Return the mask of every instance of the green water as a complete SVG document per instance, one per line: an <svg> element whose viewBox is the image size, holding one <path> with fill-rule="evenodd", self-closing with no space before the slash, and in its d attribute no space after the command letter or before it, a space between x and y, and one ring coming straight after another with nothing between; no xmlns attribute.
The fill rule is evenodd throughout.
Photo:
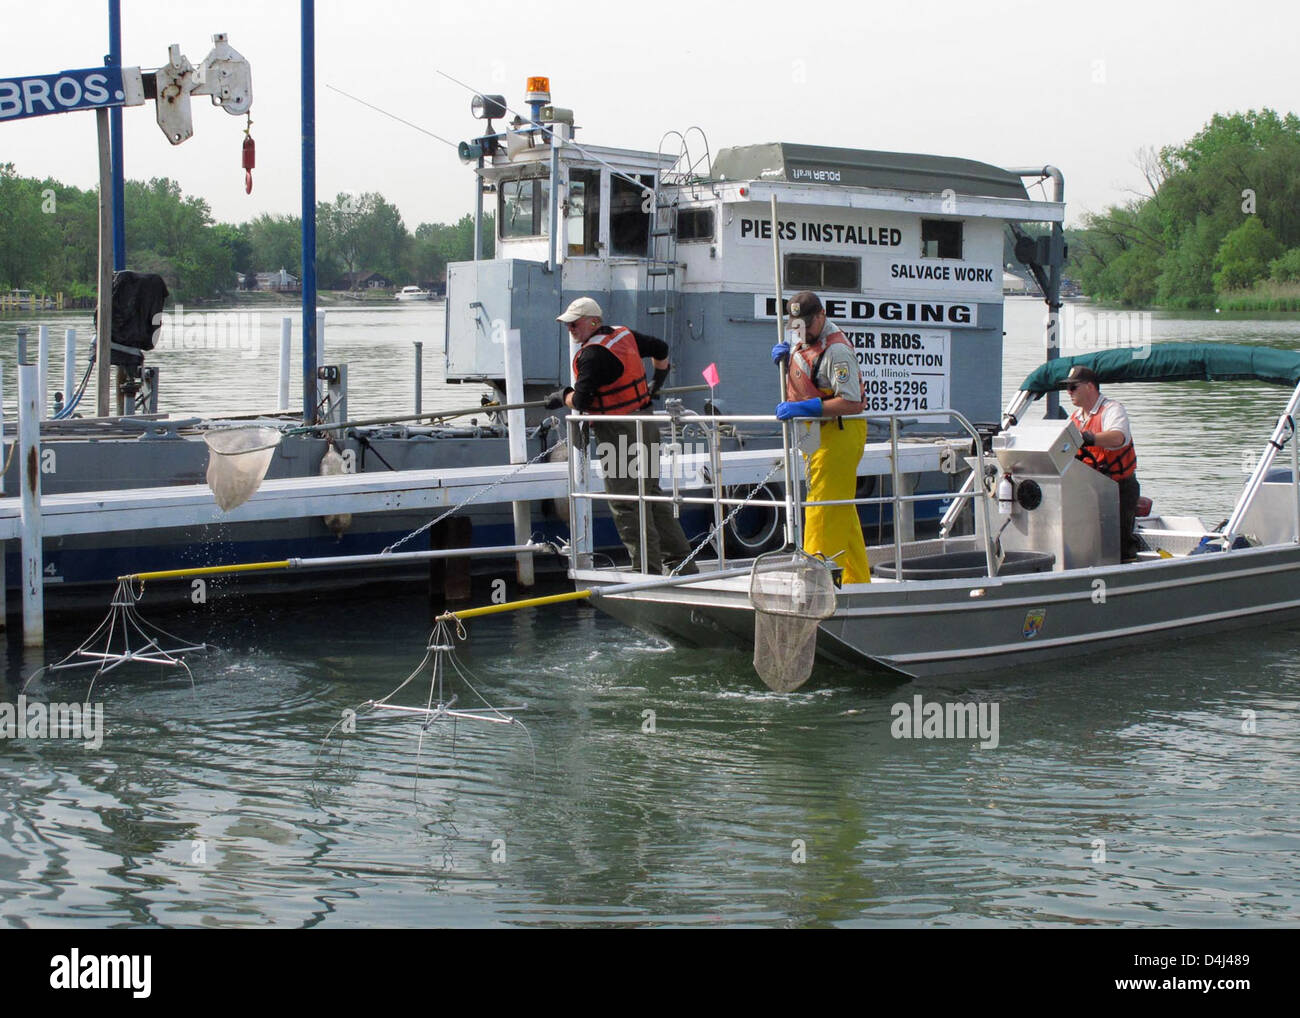
<svg viewBox="0 0 1300 1018"><path fill-rule="evenodd" d="M422 661L429 633L429 606L418 592L378 588L340 600L290 595L270 605L229 590L183 612L154 616L170 630L218 648L190 659L195 679L144 667L100 678L92 698L104 706L103 746L92 751L71 740L0 740L0 914L9 926L735 925L1295 925L1299 920L1300 665L1296 629L1255 629L1109 656L1098 646L1068 662L973 678L916 682L823 669L798 693L775 697L755 681L747 654L671 650L580 605L478 620L456 653L474 688L527 727L438 722L424 737L411 717L361 713L352 732L325 735L348 709L389 693ZM1240 485L1243 450L1261 448L1283 401L1276 388L1190 385L1126 387L1144 489L1160 509L1222 519ZM997 748L969 739L897 739L894 705L923 701L998 706ZM1300 327L1290 319L1220 319L1157 318L1156 338L1215 338L1300 347ZM1008 304L1008 389L1036 360L1038 306ZM409 386L394 363L367 368L390 394L359 404L368 412L400 408ZM40 664L11 642L0 702L16 703L19 683ZM51 618L50 656L77 645L96 620ZM37 681L32 697L77 701L86 691L86 676ZM400 318L371 341L398 357L412 320ZM430 680L420 676L397 699L423 706ZM457 675L448 688L472 706L470 687ZM262 402L266 378L250 383L249 401Z"/></svg>

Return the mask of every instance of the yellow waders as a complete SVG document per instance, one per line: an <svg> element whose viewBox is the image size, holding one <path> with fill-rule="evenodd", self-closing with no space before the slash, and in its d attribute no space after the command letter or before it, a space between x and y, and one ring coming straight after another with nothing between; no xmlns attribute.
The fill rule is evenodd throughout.
<svg viewBox="0 0 1300 1018"><path fill-rule="evenodd" d="M808 501L853 499L856 492L856 468L862 454L867 432L866 420L822 421L820 446L807 460ZM870 583L870 569L862 530L855 505L808 507L805 514L804 550L834 557L843 568L843 583Z"/></svg>

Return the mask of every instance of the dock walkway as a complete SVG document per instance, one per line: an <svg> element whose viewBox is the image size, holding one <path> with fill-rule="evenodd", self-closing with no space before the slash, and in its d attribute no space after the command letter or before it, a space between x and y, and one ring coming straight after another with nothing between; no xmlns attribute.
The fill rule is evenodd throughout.
<svg viewBox="0 0 1300 1018"><path fill-rule="evenodd" d="M41 496L41 509L44 537L254 522L348 513L353 514L444 509L482 494L516 467L509 465L380 472L266 480L247 502L227 513L220 510L206 484L142 488ZM567 463L533 463L498 485L487 504L567 497L568 487ZM768 448L726 453L723 457L723 483L730 486L756 483L766 476L780 454ZM900 467L904 472L938 468L938 448L919 444L900 447ZM0 541L21 537L21 498L0 497ZM889 473L889 446L882 443L867 446L860 473ZM701 456L681 456L681 468L696 471L708 463Z"/></svg>

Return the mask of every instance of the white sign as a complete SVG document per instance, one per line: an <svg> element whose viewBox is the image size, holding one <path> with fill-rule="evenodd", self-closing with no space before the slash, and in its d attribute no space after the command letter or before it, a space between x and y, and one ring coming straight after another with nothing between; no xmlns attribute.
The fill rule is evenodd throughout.
<svg viewBox="0 0 1300 1018"><path fill-rule="evenodd" d="M889 269L889 278L905 285L941 284L946 288L951 288L953 284L991 284L1002 281L999 269L996 281L993 267L949 262L890 262Z"/></svg>
<svg viewBox="0 0 1300 1018"><path fill-rule="evenodd" d="M950 383L950 333L946 331L903 329L875 329L841 325L841 329L856 352L862 378L866 412L905 412L944 409L948 406Z"/></svg>
<svg viewBox="0 0 1300 1018"><path fill-rule="evenodd" d="M821 295L827 317L843 326L845 322L904 326L921 325L934 325L952 327L978 327L978 306L975 302L920 299L898 299L852 296L840 297ZM761 294L754 294L754 318L761 320L773 320L776 316L776 303L774 297Z"/></svg>
<svg viewBox="0 0 1300 1018"><path fill-rule="evenodd" d="M883 217L884 221L868 223L837 222L830 219L816 219L792 218L778 221L779 240L786 242L808 242L830 247L857 250L876 247L896 248L902 246L904 234L900 226ZM741 243L770 245L772 238L772 223L770 218L756 216L740 218L738 239Z"/></svg>
<svg viewBox="0 0 1300 1018"><path fill-rule="evenodd" d="M123 80L132 76L137 83L140 77L139 68L102 67L67 71L54 74L0 80L0 120L14 120L75 110L141 104L143 100L140 87L130 88Z"/></svg>

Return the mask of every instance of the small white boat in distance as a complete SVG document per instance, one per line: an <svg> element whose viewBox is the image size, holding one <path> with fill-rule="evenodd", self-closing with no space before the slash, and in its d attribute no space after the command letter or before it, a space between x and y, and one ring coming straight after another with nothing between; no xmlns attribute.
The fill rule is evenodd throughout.
<svg viewBox="0 0 1300 1018"><path fill-rule="evenodd" d="M432 296L431 292L414 285L409 285L403 287L395 296L396 300L403 303L420 301L425 302L432 300Z"/></svg>

